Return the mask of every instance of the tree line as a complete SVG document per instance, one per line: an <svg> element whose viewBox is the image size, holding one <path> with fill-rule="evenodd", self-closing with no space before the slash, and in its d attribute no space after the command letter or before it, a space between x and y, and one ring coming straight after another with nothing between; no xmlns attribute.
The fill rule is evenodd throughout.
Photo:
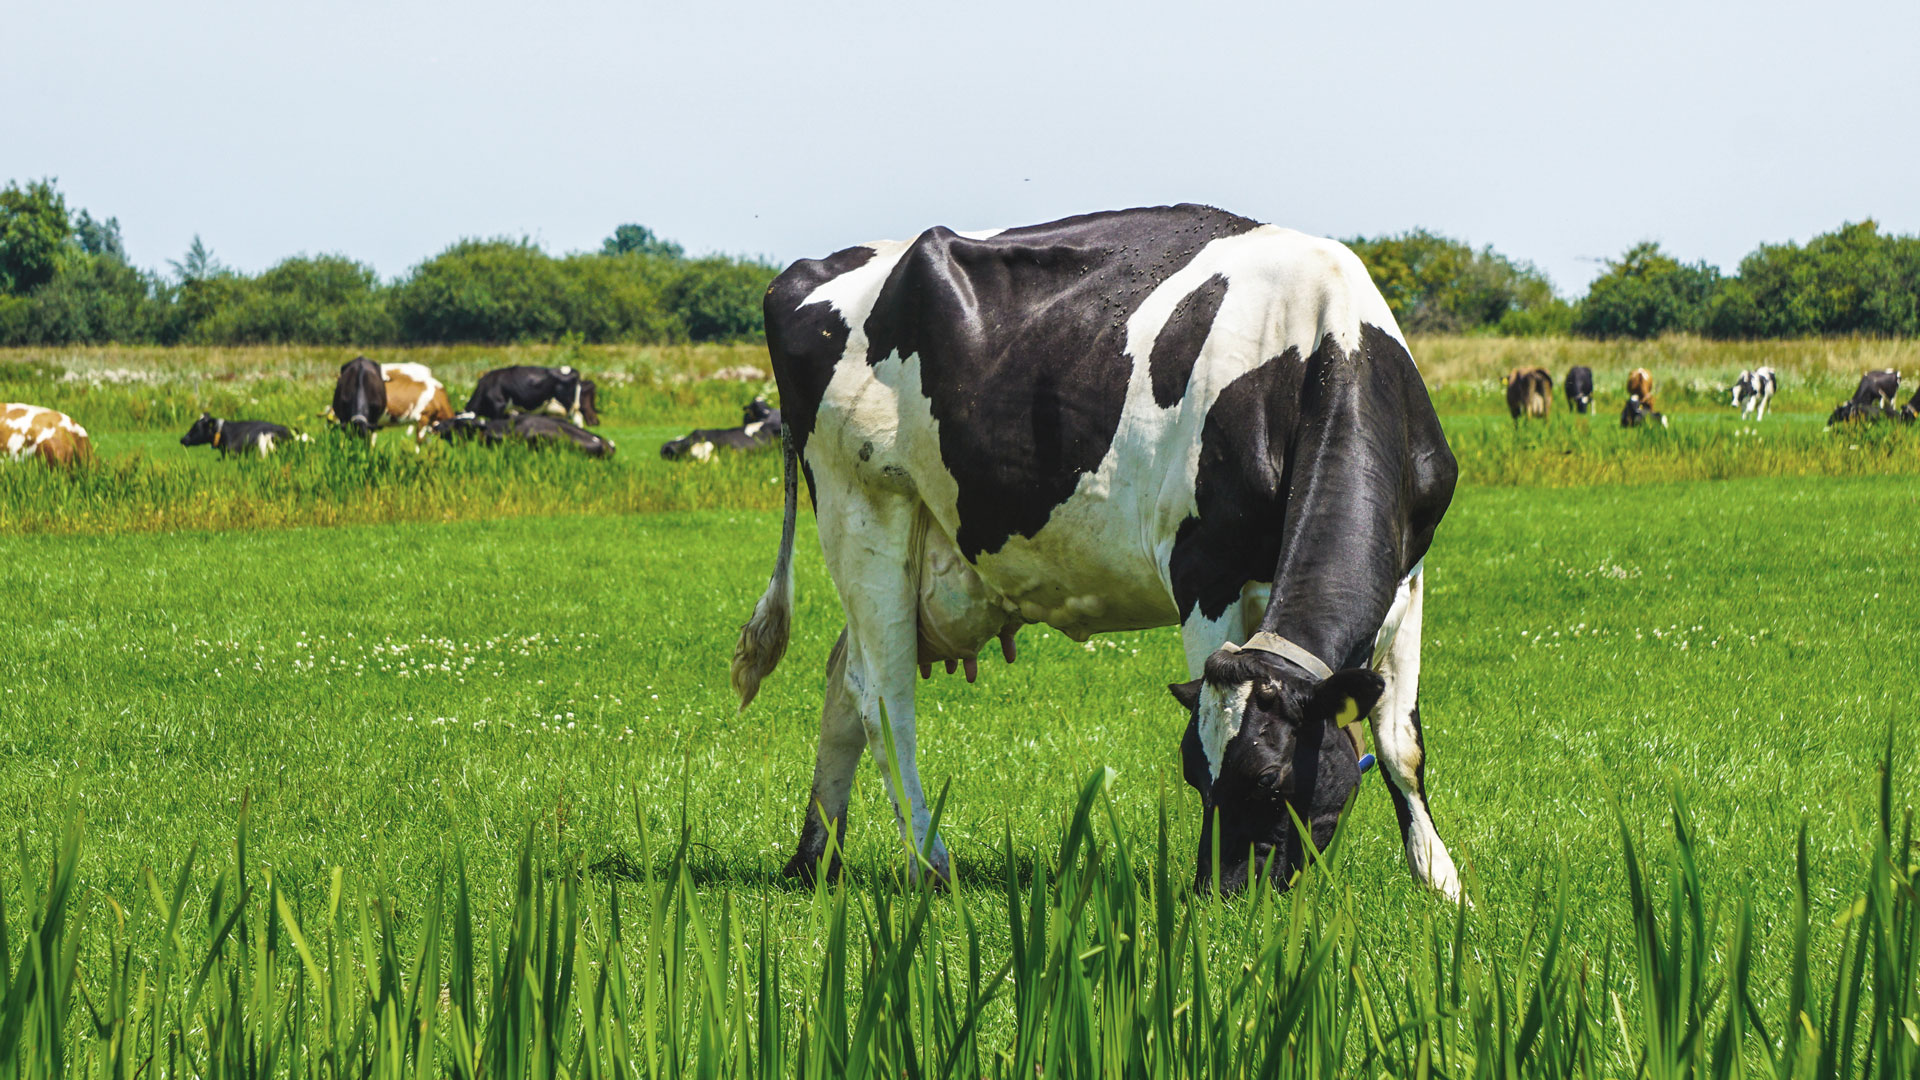
<svg viewBox="0 0 1920 1080"><path fill-rule="evenodd" d="M549 341L570 335L589 342L751 341L764 335L760 299L779 267L759 260L718 256L689 258L681 246L640 225L620 225L598 251L553 256L525 239L465 239L390 282L346 255L293 256L253 276L223 266L199 239L165 273L135 268L126 257L117 219L71 212L52 181L10 182L0 194L0 345L131 344L357 344ZM1871 220L1848 224L1805 243L1761 244L1729 275L1704 262L1685 264L1647 241L1612 259L1580 298L1563 298L1534 264L1422 229L1394 235L1349 238L1406 332L1649 338L1673 331L1726 339L1847 335L1920 337L1920 237L1885 234Z"/></svg>
<svg viewBox="0 0 1920 1080"><path fill-rule="evenodd" d="M751 340L763 335L761 297L779 268L758 260L723 256L688 257L681 246L640 225L620 225L597 252L552 256L527 239L463 239L391 282L382 281L372 267L343 255L296 255L252 276L223 265L199 238L165 273L140 269L128 261L117 218L96 219L84 209L73 215L52 181L9 183L0 194L0 345L139 344L402 344L551 341L570 335L584 341L651 343Z"/></svg>

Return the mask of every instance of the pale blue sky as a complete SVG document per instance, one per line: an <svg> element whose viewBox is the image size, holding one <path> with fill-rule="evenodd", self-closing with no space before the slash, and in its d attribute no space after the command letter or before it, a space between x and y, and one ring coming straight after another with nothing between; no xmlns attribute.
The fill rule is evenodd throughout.
<svg viewBox="0 0 1920 1080"><path fill-rule="evenodd" d="M161 267L199 233L223 260L251 272L294 252L347 252L393 277L463 235L529 235L555 252L595 247L619 222L640 221L700 252L758 253L783 261L940 224L966 229L1030 223L1081 211L1188 199L1325 235L1374 234L1423 226L1536 261L1564 292L1579 292L1601 258L1644 238L1729 269L1759 240L1799 239L1869 215L1895 231L1920 232L1920 3L1858 0L1818 3L1183 3L711 4L491 3L111 3L0 1L0 179L56 175L73 206L120 218L133 261Z"/></svg>

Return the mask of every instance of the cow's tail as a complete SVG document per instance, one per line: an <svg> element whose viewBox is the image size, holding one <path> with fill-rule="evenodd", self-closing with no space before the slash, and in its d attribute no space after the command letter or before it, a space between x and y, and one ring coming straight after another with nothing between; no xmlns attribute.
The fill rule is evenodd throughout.
<svg viewBox="0 0 1920 1080"><path fill-rule="evenodd" d="M782 658L789 644L794 597L792 566L798 495L798 461L790 430L782 429L784 461L784 511L781 540L773 574L750 619L742 626L732 663L731 680L743 710L754 699L764 678L772 672Z"/></svg>

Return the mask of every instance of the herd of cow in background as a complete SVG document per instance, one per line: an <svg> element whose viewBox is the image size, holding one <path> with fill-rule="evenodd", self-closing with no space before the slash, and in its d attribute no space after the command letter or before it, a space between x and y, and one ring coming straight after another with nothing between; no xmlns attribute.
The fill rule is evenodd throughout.
<svg viewBox="0 0 1920 1080"><path fill-rule="evenodd" d="M1852 397L1832 411L1827 425L1866 422L1887 418L1909 423L1920 417L1920 389L1903 406L1895 407L1900 381L1899 371L1870 369L1862 377ZM1505 394L1512 419L1546 419L1551 407L1553 376L1543 367L1513 368L1507 376ZM1731 407L1740 408L1743 420L1752 415L1757 423L1764 420L1769 403L1777 391L1778 379L1772 367L1763 366L1752 371L1742 371L1729 391ZM1653 375L1645 368L1635 368L1628 375L1627 397L1620 414L1620 427L1629 428L1651 423L1666 428L1669 420L1654 407ZM1594 396L1593 372L1585 365L1571 366L1562 385L1569 407L1583 416L1591 412Z"/></svg>
<svg viewBox="0 0 1920 1080"><path fill-rule="evenodd" d="M463 412L454 412L444 385L425 364L410 362L379 364L361 355L341 366L331 405L320 415L372 445L384 427L402 427L417 446L434 437L495 447L509 443L572 449L595 459L612 456L616 443L583 427L599 425L594 383L570 367L509 366L482 374ZM7 457L15 461L36 458L53 467L92 460L87 430L57 409L9 402L0 413L0 432ZM744 406L740 426L697 430L660 446L662 459L704 462L723 452L749 452L778 446L783 429L780 411L758 395ZM210 446L224 456L242 454L269 456L282 443L311 441L306 434L269 421L218 418L203 412L180 440L181 446ZM1895 419L1909 424L1920 417L1920 388L1902 405L1896 405L1901 378L1896 370L1871 370L1863 374L1854 395L1833 410L1827 425ZM1513 368L1506 379L1506 399L1512 419L1548 417L1555 379L1544 367ZM1668 418L1655 408L1653 374L1643 367L1630 371L1619 426L1668 425ZM1762 422L1779 383L1773 368L1742 372L1729 390L1729 405ZM1561 387L1570 409L1583 416L1592 412L1595 398L1593 371L1578 364L1568 370Z"/></svg>

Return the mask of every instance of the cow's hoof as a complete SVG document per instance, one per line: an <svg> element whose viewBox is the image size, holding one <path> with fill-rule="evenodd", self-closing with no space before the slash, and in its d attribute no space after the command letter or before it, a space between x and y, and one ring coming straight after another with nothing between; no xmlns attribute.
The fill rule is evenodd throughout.
<svg viewBox="0 0 1920 1080"><path fill-rule="evenodd" d="M821 854L802 851L795 854L782 869L782 876L791 879L797 879L810 887L817 883L822 858ZM837 882L841 875L842 867L841 858L836 854L828 860L826 868L827 880L829 884Z"/></svg>

